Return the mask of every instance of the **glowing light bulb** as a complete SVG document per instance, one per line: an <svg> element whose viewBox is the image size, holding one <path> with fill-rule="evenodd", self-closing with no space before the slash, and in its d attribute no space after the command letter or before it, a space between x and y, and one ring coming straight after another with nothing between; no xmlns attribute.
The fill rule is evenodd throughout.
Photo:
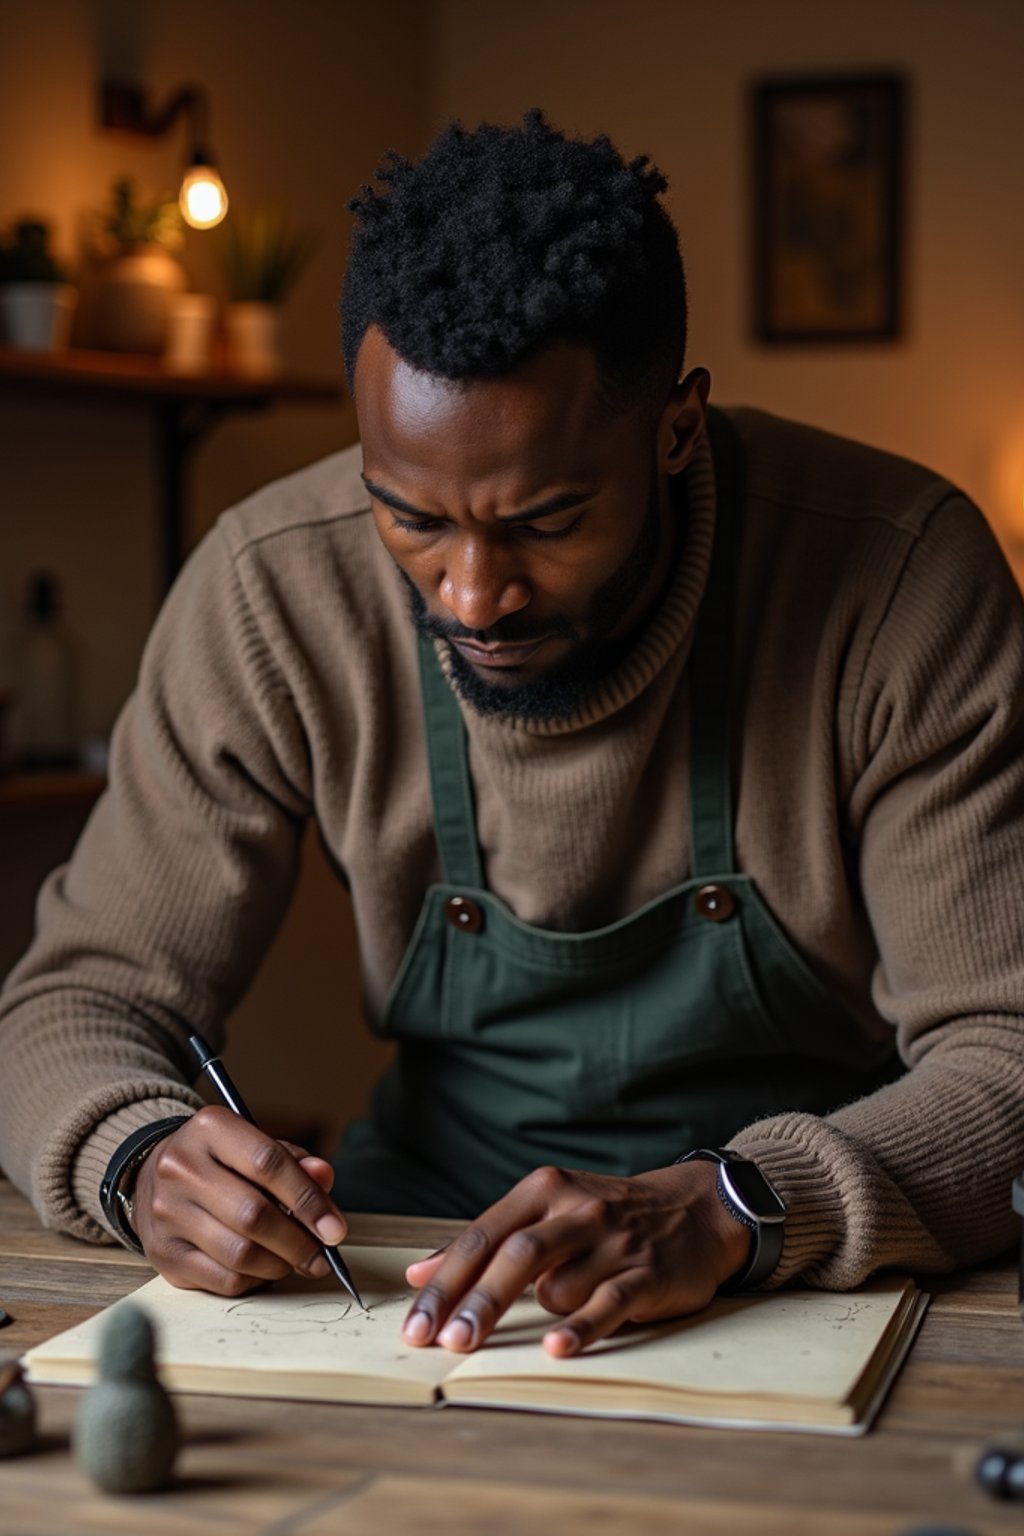
<svg viewBox="0 0 1024 1536"><path fill-rule="evenodd" d="M227 212L228 198L224 185L214 168L206 164L197 164L190 168L183 180L179 196L179 205L185 221L192 227L200 229L210 228L221 222Z"/></svg>

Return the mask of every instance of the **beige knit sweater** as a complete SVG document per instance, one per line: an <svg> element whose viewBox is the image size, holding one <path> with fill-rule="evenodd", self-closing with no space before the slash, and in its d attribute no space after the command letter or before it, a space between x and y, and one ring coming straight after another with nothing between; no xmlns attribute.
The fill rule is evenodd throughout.
<svg viewBox="0 0 1024 1536"><path fill-rule="evenodd" d="M882 1265L935 1271L985 1258L1013 1241L1009 1182L1024 1160L1024 609L984 519L947 483L915 465L751 410L732 413L748 451L748 494L738 580L738 856L810 966L873 1036L894 1030L909 1071L898 1082L825 1118L789 1113L758 1122L732 1140L764 1168L789 1204L785 1251L775 1278L845 1288ZM249 982L286 907L295 881L303 819L315 814L330 855L352 886L368 1022L378 1022L428 884L438 879L414 640L401 584L373 529L355 447L266 489L225 514L187 565L157 622L113 742L111 781L72 859L43 886L36 940L0 995L0 1162L47 1223L95 1241L111 1240L98 1203L98 1185L113 1149L140 1124L196 1106L183 1042L192 1028L221 1039L223 1019ZM713 476L706 450L688 471L689 515L677 577L639 642L572 720L546 725L465 713L487 883L524 922L581 930L615 920L688 877L686 661L709 560L714 518Z"/></svg>

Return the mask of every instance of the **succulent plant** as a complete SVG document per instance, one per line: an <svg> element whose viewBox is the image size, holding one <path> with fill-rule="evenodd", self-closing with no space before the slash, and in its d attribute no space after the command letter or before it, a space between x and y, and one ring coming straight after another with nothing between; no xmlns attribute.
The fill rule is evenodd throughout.
<svg viewBox="0 0 1024 1536"><path fill-rule="evenodd" d="M145 244L159 244L170 250L179 250L183 242L182 219L178 203L168 194L148 201L137 194L135 184L130 178L123 178L114 184L111 204L96 217L96 234L94 242L99 247L122 248Z"/></svg>
<svg viewBox="0 0 1024 1536"><path fill-rule="evenodd" d="M15 222L11 236L0 244L0 282L13 283L61 283L67 280L66 273L49 250L50 228L43 220L25 218Z"/></svg>
<svg viewBox="0 0 1024 1536"><path fill-rule="evenodd" d="M111 1311L101 1334L98 1353L99 1379L87 1392L76 1414L72 1439L76 1457L96 1485L107 1493L137 1493L164 1489L170 1481L179 1443L179 1432L173 1405L157 1376L153 1328L147 1314L131 1302L122 1302Z"/></svg>
<svg viewBox="0 0 1024 1536"><path fill-rule="evenodd" d="M292 290L319 242L319 235L313 231L291 229L283 209L269 205L246 212L232 211L214 233L213 245L220 265L227 297L230 302L282 303Z"/></svg>

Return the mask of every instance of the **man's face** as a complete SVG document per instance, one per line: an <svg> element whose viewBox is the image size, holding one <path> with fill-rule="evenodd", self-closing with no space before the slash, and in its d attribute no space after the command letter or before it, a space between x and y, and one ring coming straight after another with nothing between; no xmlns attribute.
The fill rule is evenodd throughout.
<svg viewBox="0 0 1024 1536"><path fill-rule="evenodd" d="M355 386L364 468L378 533L409 585L414 619L420 629L449 640L456 679L464 695L481 711L553 718L572 713L583 690L603 672L658 596L671 567L676 531L668 477L685 463L702 422L706 376L691 375L659 422L648 409L612 413L600 392L596 360L589 348L567 344L553 345L501 378L457 383L411 368L372 327L358 352Z"/></svg>

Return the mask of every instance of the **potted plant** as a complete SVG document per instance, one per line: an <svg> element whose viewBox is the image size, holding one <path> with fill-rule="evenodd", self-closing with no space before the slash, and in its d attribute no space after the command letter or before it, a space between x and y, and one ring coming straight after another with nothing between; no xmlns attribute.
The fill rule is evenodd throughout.
<svg viewBox="0 0 1024 1536"><path fill-rule="evenodd" d="M177 203L168 196L147 200L137 194L134 183L125 177L115 184L109 206L95 216L91 243L96 279L93 319L96 345L113 350L152 354L161 353L166 343L171 303L185 285L185 273L175 253L183 246L182 220Z"/></svg>
<svg viewBox="0 0 1024 1536"><path fill-rule="evenodd" d="M64 270L51 254L49 247L50 231L45 221L25 218L16 222L9 238L0 243L0 310L5 338L14 346L39 350L53 350L67 345L76 296Z"/></svg>
<svg viewBox="0 0 1024 1536"><path fill-rule="evenodd" d="M281 307L293 289L320 240L317 232L291 228L283 209L272 205L245 212L232 211L215 233L214 244L219 261L227 303L225 314L231 363L243 372L272 372L281 366L280 329Z"/></svg>

